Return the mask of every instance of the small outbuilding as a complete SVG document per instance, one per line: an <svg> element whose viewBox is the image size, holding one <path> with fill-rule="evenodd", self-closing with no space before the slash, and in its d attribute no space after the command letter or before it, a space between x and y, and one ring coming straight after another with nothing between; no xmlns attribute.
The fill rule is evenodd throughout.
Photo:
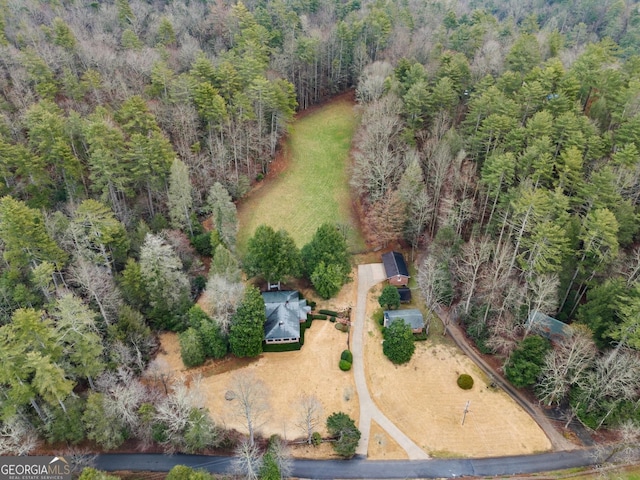
<svg viewBox="0 0 640 480"><path fill-rule="evenodd" d="M397 286L407 286L410 278L408 268L403 255L398 252L392 251L382 255L382 260L385 270L387 279L391 285Z"/></svg>
<svg viewBox="0 0 640 480"><path fill-rule="evenodd" d="M299 295L297 291L271 291L261 293L265 304L266 316L267 320L265 324L265 344L290 343L300 342L300 335L301 329L300 324L306 321L307 315L311 310L304 299L300 300Z"/></svg>
<svg viewBox="0 0 640 480"><path fill-rule="evenodd" d="M529 330L554 342L561 341L571 335L570 326L537 310L533 310L529 315L525 327Z"/></svg>
<svg viewBox="0 0 640 480"><path fill-rule="evenodd" d="M394 310L384 311L384 327L388 327L395 319L401 319L412 328L413 333L417 334L422 333L425 328L424 318L421 311L417 309L406 309L404 310Z"/></svg>
<svg viewBox="0 0 640 480"><path fill-rule="evenodd" d="M400 302L403 303L410 303L412 299L412 293L410 288L408 287L398 287L397 289L400 296Z"/></svg>

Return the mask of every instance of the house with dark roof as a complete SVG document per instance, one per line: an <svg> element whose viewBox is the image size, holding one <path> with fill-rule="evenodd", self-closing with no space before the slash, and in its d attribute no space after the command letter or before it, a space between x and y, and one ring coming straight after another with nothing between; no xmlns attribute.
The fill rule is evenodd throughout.
<svg viewBox="0 0 640 480"><path fill-rule="evenodd" d="M384 311L384 327L388 327L394 320L401 319L412 328L413 333L417 334L422 333L425 327L424 319L421 311L417 309L406 309L404 310L394 310Z"/></svg>
<svg viewBox="0 0 640 480"><path fill-rule="evenodd" d="M307 315L311 310L311 307L307 306L306 300L300 300L299 295L297 291L271 291L261 293L265 304L266 316L267 320L264 327L265 333L264 339L266 344L287 343L293 343L300 342L301 329L300 324L306 321Z"/></svg>
<svg viewBox="0 0 640 480"><path fill-rule="evenodd" d="M398 252L392 251L382 255L382 260L385 270L387 279L391 285L398 286L407 286L410 278L406 262L402 254Z"/></svg>

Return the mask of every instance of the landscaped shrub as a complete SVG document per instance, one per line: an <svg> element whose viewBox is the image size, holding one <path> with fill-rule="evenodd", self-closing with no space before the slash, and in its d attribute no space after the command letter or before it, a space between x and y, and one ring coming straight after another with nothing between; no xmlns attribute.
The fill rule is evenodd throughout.
<svg viewBox="0 0 640 480"><path fill-rule="evenodd" d="M420 333L416 334L414 332L414 341L426 341L428 337L428 334L426 329L423 329Z"/></svg>
<svg viewBox="0 0 640 480"><path fill-rule="evenodd" d="M314 320L325 320L327 319L327 315L317 314L312 315L312 316Z"/></svg>
<svg viewBox="0 0 640 480"><path fill-rule="evenodd" d="M353 356L351 351L349 350L344 350L341 354L341 359L344 360L348 361L349 363L353 363Z"/></svg>
<svg viewBox="0 0 640 480"><path fill-rule="evenodd" d="M312 444L315 446L319 446L323 441L321 434L318 432L313 432L312 437Z"/></svg>
<svg viewBox="0 0 640 480"><path fill-rule="evenodd" d="M457 381L457 385L462 389L465 390L469 390L473 387L474 381L472 377L470 375L466 374L462 374L458 377Z"/></svg>
<svg viewBox="0 0 640 480"><path fill-rule="evenodd" d="M335 323L336 321L336 317L334 316L332 316L329 318L330 322Z"/></svg>
<svg viewBox="0 0 640 480"><path fill-rule="evenodd" d="M352 363L345 360L341 359L339 363L339 366L340 370L344 371L348 371L351 369L352 365Z"/></svg>
<svg viewBox="0 0 640 480"><path fill-rule="evenodd" d="M337 317L338 315L338 313L334 311L330 310L322 309L318 311L320 314L324 314L324 315Z"/></svg>
<svg viewBox="0 0 640 480"><path fill-rule="evenodd" d="M348 325L339 322L335 324L335 328L343 332L347 332L349 329Z"/></svg>
<svg viewBox="0 0 640 480"><path fill-rule="evenodd" d="M281 352L296 351L301 349L302 342L296 342L292 343L279 343L269 344L263 343L263 352Z"/></svg>
<svg viewBox="0 0 640 480"><path fill-rule="evenodd" d="M317 304L315 301L307 301L307 304L312 310L315 309L315 308Z"/></svg>

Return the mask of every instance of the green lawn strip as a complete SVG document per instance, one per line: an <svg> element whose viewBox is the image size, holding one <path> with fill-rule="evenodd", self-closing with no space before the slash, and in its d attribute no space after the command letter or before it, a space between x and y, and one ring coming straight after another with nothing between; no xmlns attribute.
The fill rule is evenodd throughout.
<svg viewBox="0 0 640 480"><path fill-rule="evenodd" d="M348 155L352 138L358 121L351 103L347 101L339 101L330 104L298 120L292 125L287 145L290 157L288 166L281 174L243 201L239 209L240 228L239 237L239 249L243 253L246 242L260 224L267 224L276 229L285 228L300 248L310 240L318 226L326 222L352 224L348 178ZM363 243L355 224L349 240L351 249L360 249Z"/></svg>

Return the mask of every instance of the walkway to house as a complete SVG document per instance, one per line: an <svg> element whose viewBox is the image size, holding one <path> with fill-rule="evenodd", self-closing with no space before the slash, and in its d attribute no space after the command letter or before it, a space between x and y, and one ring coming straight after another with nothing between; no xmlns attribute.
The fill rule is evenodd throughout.
<svg viewBox="0 0 640 480"><path fill-rule="evenodd" d="M357 299L354 316L355 320L352 324L353 331L351 347L354 359L354 374L360 407L360 416L358 426L361 432L361 438L355 454L366 458L369 444L371 421L374 420L404 449L411 460L428 459L429 456L380 411L373 401L369 392L364 371L364 328L366 316L367 294L372 287L386 279L383 264L358 265L358 282Z"/></svg>

